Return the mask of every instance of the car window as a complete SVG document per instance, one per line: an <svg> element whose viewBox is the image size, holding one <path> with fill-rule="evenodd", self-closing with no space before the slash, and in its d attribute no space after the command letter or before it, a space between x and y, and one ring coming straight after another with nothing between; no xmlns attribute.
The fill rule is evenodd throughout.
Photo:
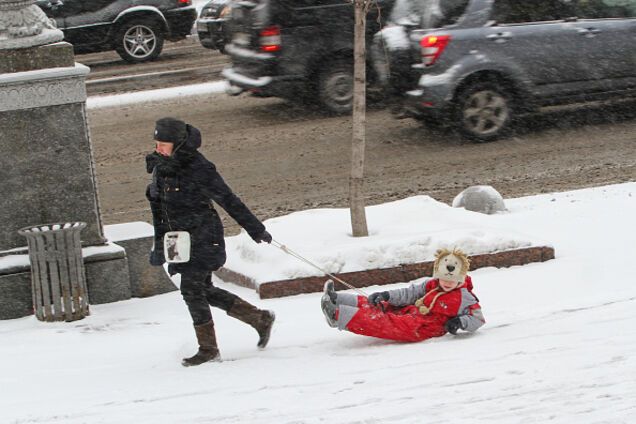
<svg viewBox="0 0 636 424"><path fill-rule="evenodd" d="M83 0L60 0L59 3L59 10L66 16L73 16L85 13L93 12L101 9L105 7L114 2L114 0L93 0L89 1ZM55 5L55 1L51 2Z"/></svg>
<svg viewBox="0 0 636 424"><path fill-rule="evenodd" d="M425 29L442 27L456 23L464 13L470 0L396 0L390 15L390 21L399 25L411 25Z"/></svg>
<svg viewBox="0 0 636 424"><path fill-rule="evenodd" d="M284 2L291 7L297 8L312 7L318 7L325 6L336 5L351 4L345 0L288 0Z"/></svg>
<svg viewBox="0 0 636 424"><path fill-rule="evenodd" d="M442 15L438 26L445 26L455 24L464 13L469 2L469 0L447 0L440 3L441 15Z"/></svg>
<svg viewBox="0 0 636 424"><path fill-rule="evenodd" d="M636 0L577 0L577 10L576 17L583 19L597 19L620 18L632 18L636 17Z"/></svg>
<svg viewBox="0 0 636 424"><path fill-rule="evenodd" d="M497 0L494 5L491 19L500 24L513 24L562 20L576 16L574 4L570 1L566 0L534 0L530 1L508 0Z"/></svg>

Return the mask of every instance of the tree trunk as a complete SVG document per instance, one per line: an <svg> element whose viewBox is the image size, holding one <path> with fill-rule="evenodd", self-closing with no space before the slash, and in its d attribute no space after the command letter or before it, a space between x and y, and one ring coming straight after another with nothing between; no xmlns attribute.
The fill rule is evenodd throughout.
<svg viewBox="0 0 636 424"><path fill-rule="evenodd" d="M366 91L366 46L365 42L366 6L367 0L354 0L355 13L354 62L354 82L353 101L352 164L350 182L350 209L353 237L368 236L365 208L365 202L363 196L363 183L365 152Z"/></svg>

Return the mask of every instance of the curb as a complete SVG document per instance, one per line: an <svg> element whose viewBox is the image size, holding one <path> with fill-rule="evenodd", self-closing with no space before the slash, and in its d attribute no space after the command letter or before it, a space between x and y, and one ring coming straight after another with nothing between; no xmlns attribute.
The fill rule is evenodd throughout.
<svg viewBox="0 0 636 424"><path fill-rule="evenodd" d="M220 278L225 281L256 290L261 299L268 299L322 291L326 276L316 276L267 282L257 285L254 280L238 272L226 268L222 268L214 273ZM419 263L401 265L397 267L334 274L339 278L358 288L376 285L384 285L410 281L432 274L434 261L428 261ZM534 247L470 256L471 262L470 270L487 267L503 268L550 260L555 258L554 248L545 246ZM336 281L336 289L348 289Z"/></svg>

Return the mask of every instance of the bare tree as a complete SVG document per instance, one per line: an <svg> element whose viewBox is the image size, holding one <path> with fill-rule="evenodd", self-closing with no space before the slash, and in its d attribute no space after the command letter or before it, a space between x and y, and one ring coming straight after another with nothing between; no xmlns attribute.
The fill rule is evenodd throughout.
<svg viewBox="0 0 636 424"><path fill-rule="evenodd" d="M363 195L363 184L366 136L365 132L366 110L366 42L365 38L366 26L366 15L373 0L352 0L355 8L354 21L354 69L353 102L352 161L350 184L350 209L353 237L359 237L368 236L368 232L365 209L365 203Z"/></svg>

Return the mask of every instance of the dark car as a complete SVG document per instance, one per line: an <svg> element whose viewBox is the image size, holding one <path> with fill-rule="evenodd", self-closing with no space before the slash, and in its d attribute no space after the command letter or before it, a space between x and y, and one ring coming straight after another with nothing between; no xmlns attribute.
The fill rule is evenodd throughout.
<svg viewBox="0 0 636 424"><path fill-rule="evenodd" d="M189 0L38 0L36 4L41 7L48 16L56 21L58 28L62 30L66 41L74 45L76 53L83 53L110 50L116 50L121 57L130 62L142 62L156 59L162 51L164 40L177 41L190 34L196 17L196 10Z"/></svg>
<svg viewBox="0 0 636 424"><path fill-rule="evenodd" d="M222 54L225 50L225 46L228 41L228 31L226 27L226 23L229 18L231 9L229 5L231 0L212 0L204 5L196 22L196 27L200 42L206 48L219 50Z"/></svg>
<svg viewBox="0 0 636 424"><path fill-rule="evenodd" d="M470 0L465 2L457 19L445 26L412 31L410 35L411 45L415 44L421 58L413 67L418 76L416 84L404 93L408 110L412 115L432 121L450 122L466 136L477 141L491 141L505 134L520 113L534 111L543 106L611 99L620 99L636 95L636 0L534 0L530 2L514 0Z"/></svg>
<svg viewBox="0 0 636 424"><path fill-rule="evenodd" d="M231 43L226 46L226 52L231 56L232 64L222 72L235 91L246 90L256 94L289 98L317 98L328 110L338 113L345 113L351 110L353 94L353 53L354 9L352 3L346 0L258 0L233 2L230 23ZM370 10L367 19L367 41L371 40L374 33L379 30L394 0L379 0ZM369 66L368 79L373 81L373 73Z"/></svg>

